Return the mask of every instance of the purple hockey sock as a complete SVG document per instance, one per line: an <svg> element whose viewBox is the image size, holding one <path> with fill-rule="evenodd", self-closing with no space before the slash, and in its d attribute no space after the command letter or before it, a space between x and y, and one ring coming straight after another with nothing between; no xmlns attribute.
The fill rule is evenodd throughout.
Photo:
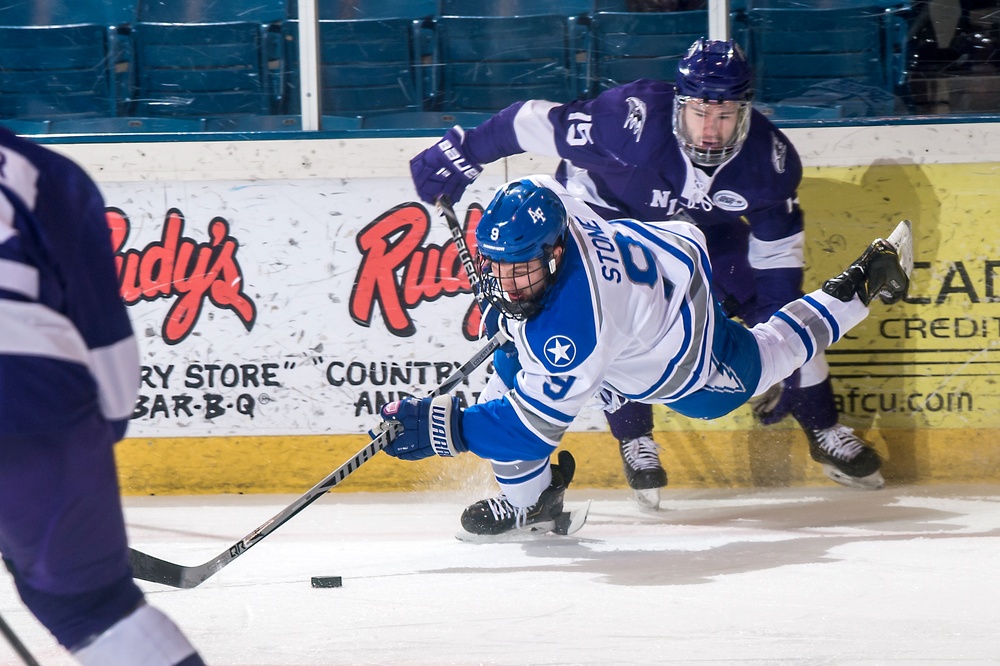
<svg viewBox="0 0 1000 666"><path fill-rule="evenodd" d="M831 427L837 423L839 419L834 400L831 380L828 375L824 381L812 386L789 389L790 411L802 427L806 429L822 429Z"/></svg>
<svg viewBox="0 0 1000 666"><path fill-rule="evenodd" d="M645 435L650 435L653 428L653 417L651 405L631 401L626 403L613 413L604 412L613 435L618 441L629 441Z"/></svg>

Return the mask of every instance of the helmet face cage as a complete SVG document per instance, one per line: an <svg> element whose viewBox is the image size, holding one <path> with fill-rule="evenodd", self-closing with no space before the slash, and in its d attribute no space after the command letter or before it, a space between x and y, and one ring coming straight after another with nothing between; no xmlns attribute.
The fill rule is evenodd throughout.
<svg viewBox="0 0 1000 666"><path fill-rule="evenodd" d="M526 179L509 184L498 192L483 214L476 231L480 277L480 287L484 297L508 317L521 320L527 319L539 312L546 291L555 279L558 262L554 255L554 249L564 244L567 231L567 217L564 205L554 192Z"/></svg>
<svg viewBox="0 0 1000 666"><path fill-rule="evenodd" d="M544 298L549 286L554 282L558 269L551 248L547 248L544 256L536 260L505 265L510 267L506 269L500 265L506 263L496 261L481 253L478 255L480 274L480 288L485 298L505 316L518 320L528 320L541 310ZM520 293L531 294L529 297L511 294L502 287L500 273L522 275L519 279Z"/></svg>
<svg viewBox="0 0 1000 666"><path fill-rule="evenodd" d="M673 131L682 149L695 163L704 166L716 166L735 155L746 139L749 127L753 94L750 65L742 50L734 40L712 41L702 38L695 42L678 65L673 121ZM721 142L713 141L709 147L701 140L703 127L693 127L691 118L711 117L725 112L724 104L730 102L736 114L733 132ZM685 111L690 109L697 109L689 115Z"/></svg>
<svg viewBox="0 0 1000 666"><path fill-rule="evenodd" d="M716 166L728 160L739 150L746 139L749 130L751 106L751 102L718 102L678 95L674 99L673 131L682 149L694 163L703 166ZM735 124L729 137L720 145L706 146L702 140L704 124L696 130L691 125L690 116L711 118L719 113L726 104L731 104L736 115ZM688 109L701 107L689 114Z"/></svg>

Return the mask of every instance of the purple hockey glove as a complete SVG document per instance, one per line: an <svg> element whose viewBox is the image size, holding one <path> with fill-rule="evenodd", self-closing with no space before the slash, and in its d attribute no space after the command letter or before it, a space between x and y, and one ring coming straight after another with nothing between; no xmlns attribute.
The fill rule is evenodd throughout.
<svg viewBox="0 0 1000 666"><path fill-rule="evenodd" d="M384 405L379 412L384 421L399 423L403 429L383 450L391 456L408 461L424 459L433 455L451 457L468 450L461 436L461 418L462 412L458 398L446 395L420 399L408 398ZM372 437L379 433L368 431Z"/></svg>
<svg viewBox="0 0 1000 666"><path fill-rule="evenodd" d="M466 188L482 173L482 166L472 161L463 150L464 130L456 124L438 143L415 156L410 162L411 173L416 190L421 200L434 205L440 195L447 195L454 201L459 201Z"/></svg>

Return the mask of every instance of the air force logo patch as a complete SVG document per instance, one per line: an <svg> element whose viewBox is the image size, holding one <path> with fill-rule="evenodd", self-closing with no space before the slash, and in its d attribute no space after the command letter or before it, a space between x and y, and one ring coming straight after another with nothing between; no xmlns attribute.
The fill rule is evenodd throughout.
<svg viewBox="0 0 1000 666"><path fill-rule="evenodd" d="M645 123L647 111L645 102L637 97L628 97L626 100L628 104L628 110L626 120L622 128L631 130L635 137L637 144L640 140Z"/></svg>
<svg viewBox="0 0 1000 666"><path fill-rule="evenodd" d="M563 368L572 364L576 355L576 345L571 339L563 335L554 335L547 340L543 348L546 360L553 368Z"/></svg>

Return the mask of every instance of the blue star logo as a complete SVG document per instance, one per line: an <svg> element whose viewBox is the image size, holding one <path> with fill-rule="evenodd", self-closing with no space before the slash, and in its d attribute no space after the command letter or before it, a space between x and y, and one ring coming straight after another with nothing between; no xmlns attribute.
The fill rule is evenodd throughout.
<svg viewBox="0 0 1000 666"><path fill-rule="evenodd" d="M563 335L556 335L549 338L545 344L543 349L547 360L553 367L559 368L568 366L574 361L576 353L575 343L569 338Z"/></svg>

